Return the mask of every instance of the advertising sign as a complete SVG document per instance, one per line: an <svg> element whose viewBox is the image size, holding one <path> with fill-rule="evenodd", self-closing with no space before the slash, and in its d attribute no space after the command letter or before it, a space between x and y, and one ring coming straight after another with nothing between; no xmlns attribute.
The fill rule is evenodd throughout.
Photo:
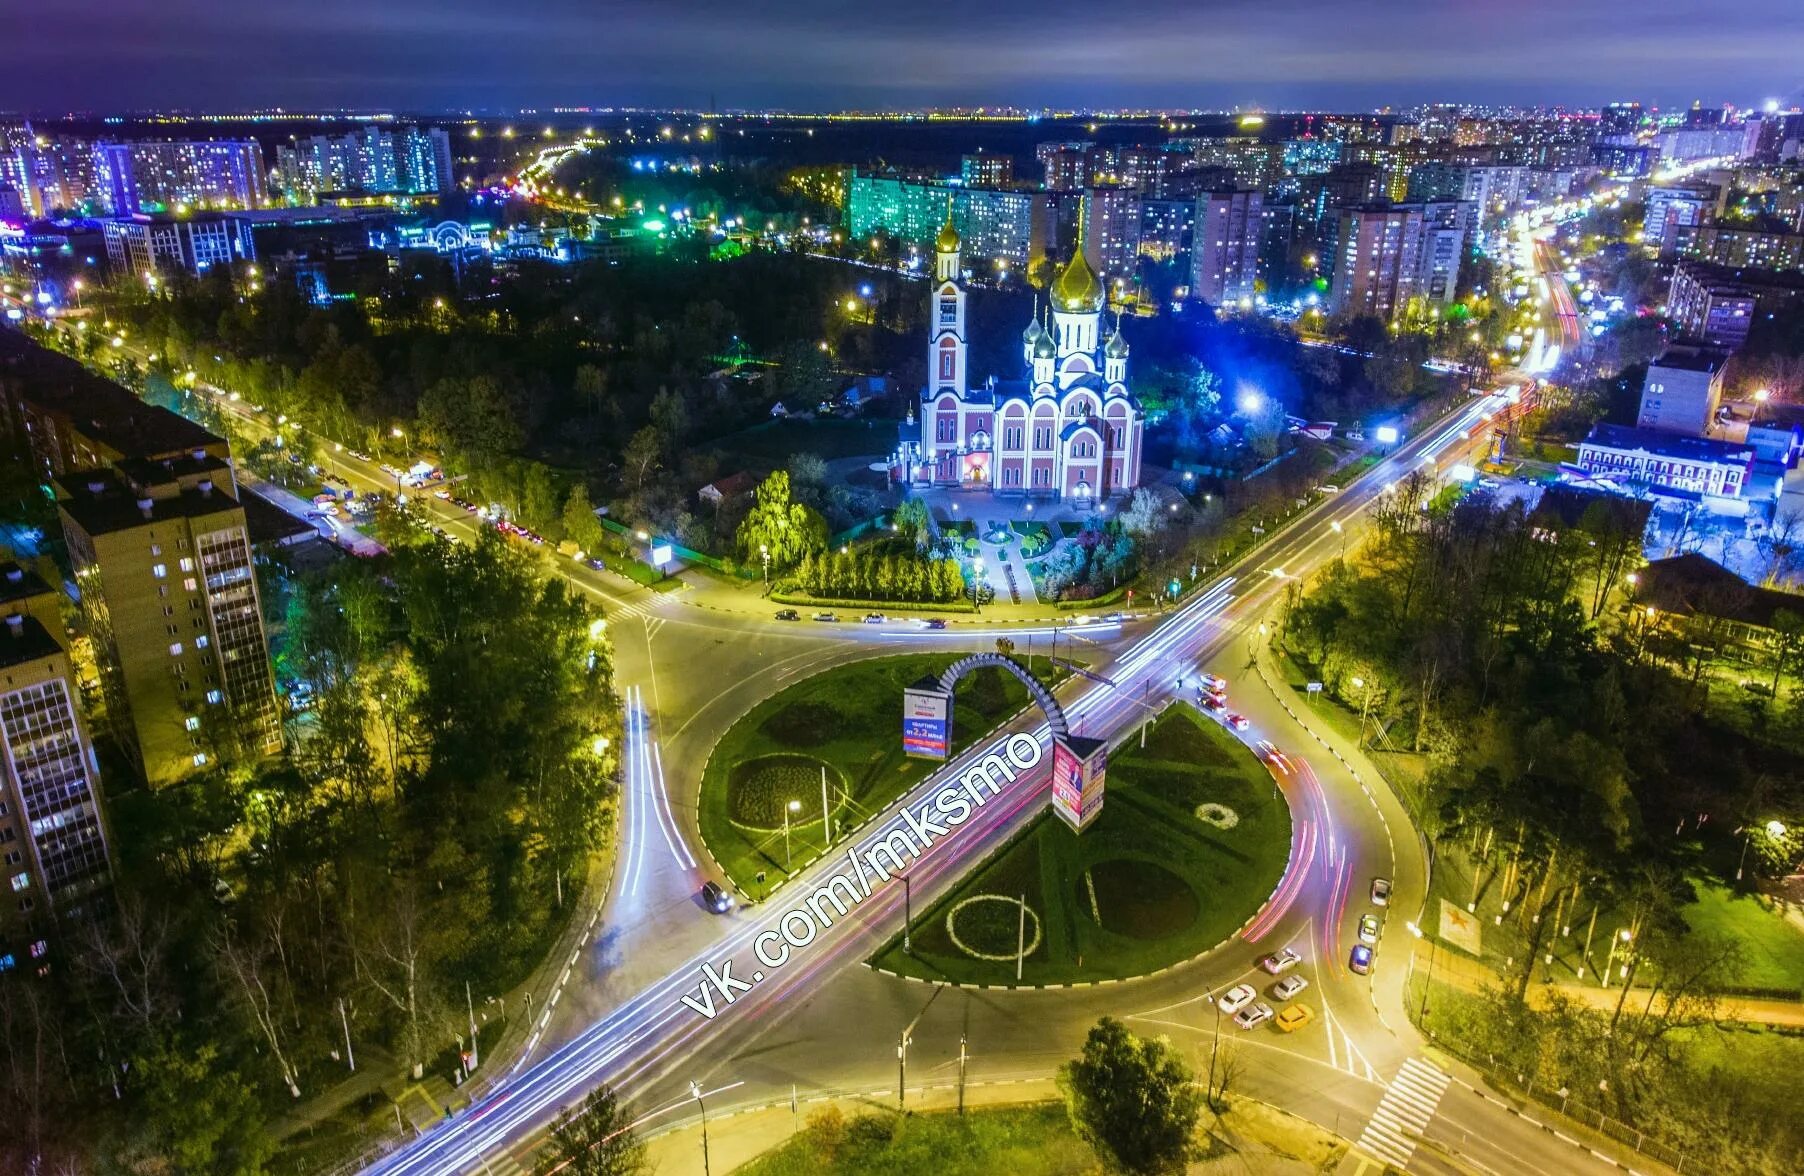
<svg viewBox="0 0 1804 1176"><path fill-rule="evenodd" d="M951 720L951 695L936 689L911 688L905 689L903 715L903 747L905 755L942 760L948 758Z"/></svg>
<svg viewBox="0 0 1804 1176"><path fill-rule="evenodd" d="M1054 740L1052 787L1054 811L1075 829L1081 830L1100 810L1103 804L1107 748L1101 741L1072 736Z"/></svg>

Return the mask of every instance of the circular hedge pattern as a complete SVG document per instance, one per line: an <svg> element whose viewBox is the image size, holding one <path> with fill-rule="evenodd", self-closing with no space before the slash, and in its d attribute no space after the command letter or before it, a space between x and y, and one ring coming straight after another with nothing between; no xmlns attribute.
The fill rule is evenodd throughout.
<svg viewBox="0 0 1804 1176"><path fill-rule="evenodd" d="M1204 822L1217 828L1225 830L1235 827L1239 822L1238 814L1232 809L1219 803L1208 802L1198 806L1195 811L1197 817Z"/></svg>
<svg viewBox="0 0 1804 1176"><path fill-rule="evenodd" d="M963 900L951 908L946 917L946 933L955 947L974 958L992 961L1011 961L1016 959L1019 940L1022 905L1017 899L995 894L979 894ZM1031 956L1041 944L1041 925L1039 915L1030 907L1025 907L1029 927L1023 955Z"/></svg>
<svg viewBox="0 0 1804 1176"><path fill-rule="evenodd" d="M1150 861L1116 858L1097 863L1088 870L1089 885L1094 887L1096 905L1104 930L1137 939L1153 940L1185 931L1196 921L1201 907L1189 883L1162 865ZM1091 912L1087 884L1080 879L1079 911Z"/></svg>
<svg viewBox="0 0 1804 1176"><path fill-rule="evenodd" d="M803 755L772 755L741 762L730 772L728 783L728 806L732 820L741 825L765 830L782 828L786 804L792 800L800 801L803 807L796 820L805 821L818 818L820 779L823 761ZM839 775L827 766L828 775L836 781Z"/></svg>

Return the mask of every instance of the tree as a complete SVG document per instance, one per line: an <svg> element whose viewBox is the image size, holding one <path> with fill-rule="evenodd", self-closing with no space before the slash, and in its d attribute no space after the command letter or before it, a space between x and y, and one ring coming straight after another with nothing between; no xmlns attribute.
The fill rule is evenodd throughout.
<svg viewBox="0 0 1804 1176"><path fill-rule="evenodd" d="M571 491L563 506L562 517L565 537L585 552L600 553L605 533L595 513L586 486L579 482Z"/></svg>
<svg viewBox="0 0 1804 1176"><path fill-rule="evenodd" d="M910 496L897 506L892 517L892 524L898 534L920 551L925 549L930 534L931 522L928 508L924 500Z"/></svg>
<svg viewBox="0 0 1804 1176"><path fill-rule="evenodd" d="M1140 1039L1114 1018L1105 1016L1090 1031L1080 1057L1060 1067L1059 1082L1075 1129L1125 1172L1151 1174L1181 1171L1190 1152L1192 1135L1203 1103L1188 1066L1161 1040Z"/></svg>
<svg viewBox="0 0 1804 1176"><path fill-rule="evenodd" d="M818 512L791 499L789 473L779 470L769 475L756 491L756 503L739 527L737 539L741 553L748 558L761 558L767 550L772 567L786 568L795 564L805 555L823 550L827 542L826 523Z"/></svg>
<svg viewBox="0 0 1804 1176"><path fill-rule="evenodd" d="M575 1109L561 1111L550 1128L551 1144L534 1169L536 1176L635 1176L646 1171L645 1145L632 1130L631 1123L612 1088L603 1084L591 1091Z"/></svg>

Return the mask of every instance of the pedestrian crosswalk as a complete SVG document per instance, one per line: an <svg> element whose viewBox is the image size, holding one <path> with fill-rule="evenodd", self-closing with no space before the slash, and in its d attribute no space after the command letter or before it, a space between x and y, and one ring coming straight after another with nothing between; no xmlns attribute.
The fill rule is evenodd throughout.
<svg viewBox="0 0 1804 1176"><path fill-rule="evenodd" d="M1401 1169L1406 1168L1426 1127L1433 1117L1450 1078L1448 1074L1420 1059L1407 1059L1380 1102L1359 1141L1359 1149Z"/></svg>

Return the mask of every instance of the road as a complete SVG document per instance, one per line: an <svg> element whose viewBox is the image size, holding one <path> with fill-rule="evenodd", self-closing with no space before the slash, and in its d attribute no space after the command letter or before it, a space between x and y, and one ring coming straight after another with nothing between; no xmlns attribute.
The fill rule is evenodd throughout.
<svg viewBox="0 0 1804 1176"><path fill-rule="evenodd" d="M697 1088L719 1108L785 1099L792 1087L895 1092L900 1031L915 1022L909 1050L921 1081L941 1082L962 1038L978 1042L968 1073L973 1082L1040 1073L1071 1055L1097 1014L1107 1011L1198 1045L1215 1025L1205 994L1254 976L1253 958L1281 943L1296 944L1305 956L1319 1022L1290 1040L1265 1031L1237 1036L1249 1061L1242 1087L1357 1139L1373 1157L1423 1170L1588 1170L1588 1159L1440 1078L1432 1103L1411 1085L1425 1066L1401 1005L1402 968L1356 978L1342 965L1372 875L1395 878L1394 917L1420 911L1425 891L1422 853L1395 799L1360 787L1335 758L1303 751L1295 722L1245 669L1256 626L1283 582L1339 552L1341 536L1398 478L1431 462L1443 467L1470 452L1483 415L1502 404L1491 397L1471 404L1308 512L1243 564L1158 623L1129 631L1096 668L1117 687L1076 680L1058 692L1075 730L1120 739L1136 728L1143 687L1158 701L1176 691L1173 667L1212 665L1232 678L1237 705L1255 721L1246 739L1271 737L1291 752L1295 769L1275 776L1296 814L1292 862L1268 909L1243 935L1196 961L1147 980L1103 988L1020 992L943 990L874 973L861 962L900 927L903 888L879 880L843 915L806 929L794 914L807 896L853 867L841 856L810 866L767 904L712 918L698 909L683 844L697 844L690 798L706 747L686 743L690 721L658 740L648 724L634 723L629 760L627 855L623 859L596 1020L499 1085L466 1112L373 1166L381 1173L504 1172L526 1166L534 1137L558 1110L605 1080L646 1110L681 1107ZM928 842L909 866L914 900L924 910L968 868L1038 812L1048 795L1044 755L1001 785L963 824ZM862 860L902 822L1015 735L1044 752L1049 726L1035 711L920 784L850 846ZM725 691L702 706L735 714L781 684L771 664L743 699ZM696 764L678 787L671 769L679 759ZM831 660L837 650L802 653L800 663ZM707 987L705 967L732 980Z"/></svg>
<svg viewBox="0 0 1804 1176"><path fill-rule="evenodd" d="M1232 679L1236 707L1254 721L1246 739L1269 738L1288 751L1295 770L1276 774L1296 816L1292 863L1270 906L1242 937L1158 977L1108 988L1021 992L943 990L876 974L861 963L900 927L901 888L883 884L764 976L750 950L756 937L782 931L781 917L847 864L842 856L807 869L769 903L718 919L702 913L695 894L708 869L694 819L701 769L719 734L760 699L821 668L895 648L987 649L1002 629L931 634L899 627L785 625L747 615L710 615L563 560L555 568L604 606L628 715L624 754L623 846L599 937L575 958L522 1063L463 1113L374 1164L373 1172L509 1172L524 1169L548 1119L599 1081L610 1082L647 1113L688 1113L693 1081L716 1111L786 1099L792 1089L896 1093L898 1035L913 1022L909 1085L943 1085L966 1040L971 1082L1041 1076L1074 1053L1096 1016L1109 1011L1148 1033L1166 1033L1201 1062L1216 1025L1207 994L1255 977L1253 959L1283 943L1301 950L1317 1022L1294 1036L1231 1031L1245 1063L1240 1088L1360 1141L1360 1154L1418 1171L1588 1171L1596 1162L1427 1069L1401 1004L1403 969L1380 966L1368 981L1343 966L1371 876L1394 877L1393 921L1419 913L1425 891L1422 854L1405 815L1387 793L1362 789L1337 758L1320 753L1247 667L1259 620L1285 581L1334 556L1392 482L1431 461L1443 469L1472 450L1485 414L1502 406L1489 399L1472 402L1273 536L1259 552L1160 621L1097 632L1097 667L1118 689L1075 680L1058 692L1076 730L1119 740L1136 728L1144 683L1158 702L1174 694L1173 667L1206 666ZM1048 794L1044 756L913 862L909 875L921 910L1042 807ZM1010 733L1045 749L1048 727L1035 712L923 783L855 842L861 858L898 823L894 813L920 806ZM327 447L322 461L361 490L393 487L380 469ZM711 1019L681 1001L700 998L701 968L731 965L733 1001L716 992ZM436 524L464 539L479 525L458 509L427 499Z"/></svg>

